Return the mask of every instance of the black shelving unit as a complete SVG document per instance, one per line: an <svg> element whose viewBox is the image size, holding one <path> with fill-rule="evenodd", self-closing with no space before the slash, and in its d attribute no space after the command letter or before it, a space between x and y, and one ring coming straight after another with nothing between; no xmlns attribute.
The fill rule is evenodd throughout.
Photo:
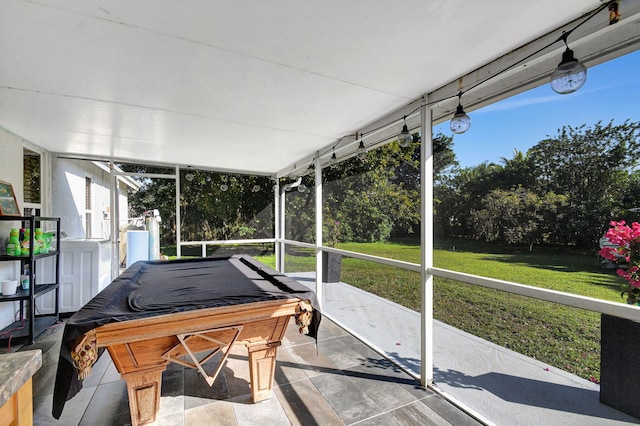
<svg viewBox="0 0 640 426"><path fill-rule="evenodd" d="M60 219L52 217L28 216L19 217L11 216L0 216L0 222L16 222L16 228L30 228L30 254L23 256L11 256L5 254L5 247L0 248L0 262L20 262L20 272L24 269L25 264L29 264L29 290L23 290L19 284L16 294L8 296L0 295L0 302L20 302L19 315L20 319L0 331L0 342L11 340L11 342L26 342L32 345L36 337L42 333L45 329L59 320L59 298L60 234ZM56 249L42 254L34 254L35 228L42 228L45 224L49 229L52 223L55 223L56 233ZM37 274L38 260L55 256L53 282L36 284L34 278ZM54 314L36 315L35 301L38 296L54 291L55 310Z"/></svg>

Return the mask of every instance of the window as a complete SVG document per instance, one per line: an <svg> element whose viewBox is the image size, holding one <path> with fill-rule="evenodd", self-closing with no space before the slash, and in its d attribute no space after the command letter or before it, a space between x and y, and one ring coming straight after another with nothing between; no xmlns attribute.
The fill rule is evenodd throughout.
<svg viewBox="0 0 640 426"><path fill-rule="evenodd" d="M25 148L23 151L23 185L24 207L24 214L29 216L33 214L39 215L42 206L41 195L41 159L40 154Z"/></svg>

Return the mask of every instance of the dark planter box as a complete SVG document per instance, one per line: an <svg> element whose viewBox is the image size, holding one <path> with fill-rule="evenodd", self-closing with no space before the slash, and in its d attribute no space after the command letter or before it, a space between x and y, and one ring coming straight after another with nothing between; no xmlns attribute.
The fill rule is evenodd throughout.
<svg viewBox="0 0 640 426"><path fill-rule="evenodd" d="M323 258L322 273L322 282L340 282L341 269L341 265L342 255L334 253L324 252L323 250L322 254Z"/></svg>
<svg viewBox="0 0 640 426"><path fill-rule="evenodd" d="M601 356L600 379L600 402L640 419L640 380L637 375L637 370L640 363L640 323L618 317L601 314Z"/></svg>

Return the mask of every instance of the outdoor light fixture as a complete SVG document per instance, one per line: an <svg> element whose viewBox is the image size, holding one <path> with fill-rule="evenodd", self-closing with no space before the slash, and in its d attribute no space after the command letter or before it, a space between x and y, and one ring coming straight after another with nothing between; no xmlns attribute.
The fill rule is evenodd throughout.
<svg viewBox="0 0 640 426"><path fill-rule="evenodd" d="M363 140L360 141L357 151L358 150L357 156L360 160L364 161L367 157L367 151L365 146Z"/></svg>
<svg viewBox="0 0 640 426"><path fill-rule="evenodd" d="M329 163L332 165L333 165L337 162L337 158L335 153L334 151L330 159Z"/></svg>
<svg viewBox="0 0 640 426"><path fill-rule="evenodd" d="M461 104L460 99L462 95L462 91L458 95L459 103L457 107L456 111L450 122L450 127L451 131L455 134L460 134L464 133L470 129L471 123L470 117L465 113Z"/></svg>
<svg viewBox="0 0 640 426"><path fill-rule="evenodd" d="M562 55L562 59L557 68L551 75L550 84L553 90L560 94L567 94L575 92L583 86L586 81L587 75L587 68L575 58L572 50L568 47L566 39L568 34L563 32L562 39L565 44L566 48Z"/></svg>
<svg viewBox="0 0 640 426"><path fill-rule="evenodd" d="M535 58L560 41L564 42L566 48L562 55L562 59L557 68L551 75L550 82L552 89L559 94L568 94L580 89L586 81L587 73L587 68L575 58L573 52L569 47L567 41L568 36L576 29L595 17L605 9L609 8L609 26L620 22L619 0L601 0L603 4L595 9L572 28L563 32L561 36L554 39L546 45L530 53L524 57L495 72L491 73L481 80L474 82L467 82L464 86L466 90L462 92L462 79L458 80L458 86L460 91L457 95L458 105L455 112L450 121L450 129L455 134L463 134L471 128L471 119L465 112L461 103L462 95L516 67L520 66L531 58ZM405 115L402 129L397 139L399 146L407 148L413 141L406 122L406 117L411 116L422 107L435 105L452 98L456 95L449 95L443 98L425 102L425 97L422 98L423 102L419 107ZM363 159L361 149L365 146L361 140L355 155ZM335 152L328 163L334 167L335 158ZM394 118L392 122L388 123L383 127L395 125L398 119ZM329 152L325 151L324 156ZM361 134L361 138L365 135Z"/></svg>
<svg viewBox="0 0 640 426"><path fill-rule="evenodd" d="M188 171L185 176L185 179L190 182L194 180L194 174L191 170L191 166L188 166Z"/></svg>
<svg viewBox="0 0 640 426"><path fill-rule="evenodd" d="M398 138L398 142L399 146L404 148L409 146L412 142L412 138L410 133L406 124L406 116L404 116L404 124L402 130L399 135Z"/></svg>
<svg viewBox="0 0 640 426"><path fill-rule="evenodd" d="M305 173L305 174L309 175L313 175L315 172L315 166L312 162L308 167Z"/></svg>

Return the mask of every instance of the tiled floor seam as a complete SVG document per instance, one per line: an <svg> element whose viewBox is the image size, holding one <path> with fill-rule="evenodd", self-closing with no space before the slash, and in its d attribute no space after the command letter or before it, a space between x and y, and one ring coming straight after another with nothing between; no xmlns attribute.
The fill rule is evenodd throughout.
<svg viewBox="0 0 640 426"><path fill-rule="evenodd" d="M385 410L382 412L364 419L359 420L353 423L349 423L349 426L357 425L385 415L389 414L393 412L409 406L421 402L423 398L421 399L417 399L402 405L400 405L389 410ZM436 415L438 413L433 410L427 405L428 408L433 411ZM451 425L451 423L443 419L446 423ZM425 397L428 398L430 397Z"/></svg>
<svg viewBox="0 0 640 426"><path fill-rule="evenodd" d="M279 347L284 348L290 348L304 346L309 345L313 345L317 348L319 348L320 344L320 343L329 341L345 337L345 335L339 335L337 336L332 336L320 339L316 342L315 341L307 342L293 343L289 343L286 345L282 345Z"/></svg>

